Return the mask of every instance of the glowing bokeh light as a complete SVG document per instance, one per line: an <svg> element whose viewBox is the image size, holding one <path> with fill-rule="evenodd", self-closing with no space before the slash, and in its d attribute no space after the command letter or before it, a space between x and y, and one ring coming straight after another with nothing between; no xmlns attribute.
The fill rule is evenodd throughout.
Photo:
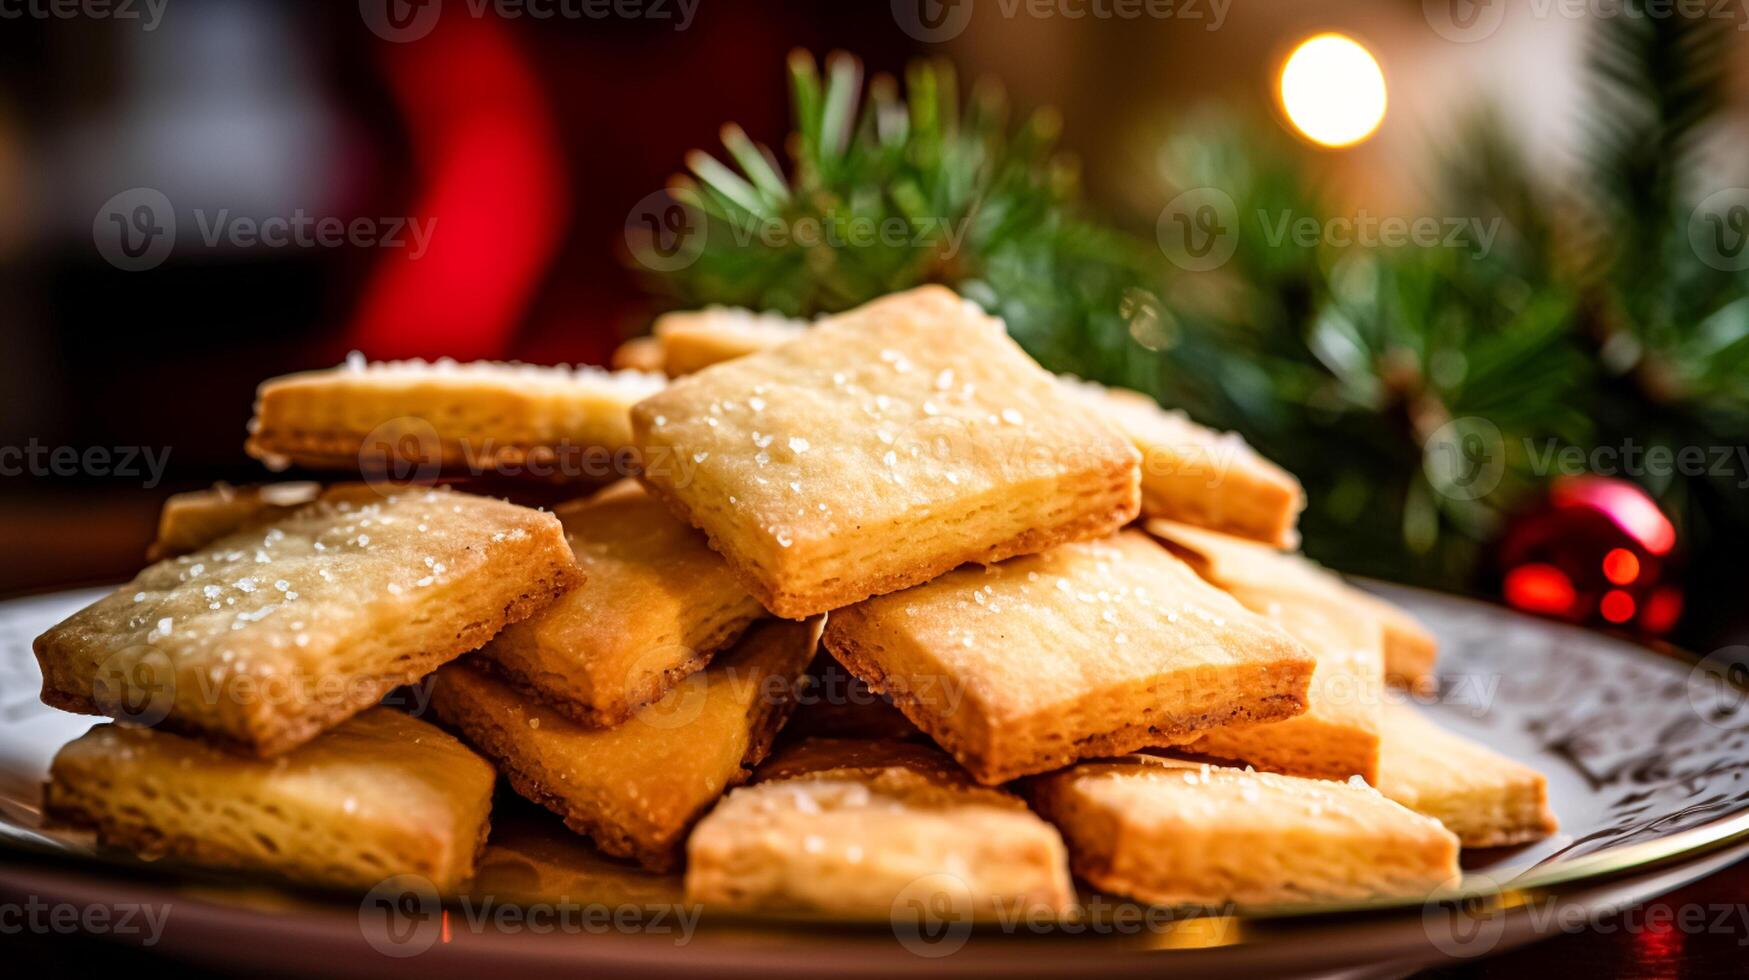
<svg viewBox="0 0 1749 980"><path fill-rule="evenodd" d="M1505 576L1504 593L1508 601L1517 608L1533 612L1556 615L1564 615L1570 612L1577 597L1575 588L1567 574L1557 567L1541 563L1532 563L1513 569Z"/></svg>
<svg viewBox="0 0 1749 980"><path fill-rule="evenodd" d="M1602 567L1606 578L1613 584L1624 586L1633 583L1639 576L1641 566L1637 555L1625 548L1614 548L1603 557Z"/></svg>
<svg viewBox="0 0 1749 980"><path fill-rule="evenodd" d="M1370 137L1382 123L1387 107L1386 83L1379 63L1365 47L1343 34L1323 33L1305 40L1289 55L1280 75L1280 97L1284 111L1295 127L1311 141L1329 147L1349 147Z"/></svg>
<svg viewBox="0 0 1749 980"><path fill-rule="evenodd" d="M1612 623L1625 623L1634 617L1636 606L1634 598L1627 592L1618 589L1611 590L1603 596L1600 605L1600 610L1604 618Z"/></svg>

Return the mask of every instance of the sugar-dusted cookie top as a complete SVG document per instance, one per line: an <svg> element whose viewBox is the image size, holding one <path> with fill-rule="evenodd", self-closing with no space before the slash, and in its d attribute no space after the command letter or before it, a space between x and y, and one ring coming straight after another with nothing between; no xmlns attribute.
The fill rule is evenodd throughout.
<svg viewBox="0 0 1749 980"><path fill-rule="evenodd" d="M1061 836L1009 792L976 785L944 755L918 743L809 738L763 768L755 785L732 791L699 825L688 842L687 892L689 899L719 909L827 912L846 916L888 918L910 910L909 902L951 903L957 912L982 919L1003 912L1056 916L1067 910L1074 896Z"/></svg>
<svg viewBox="0 0 1749 980"><path fill-rule="evenodd" d="M37 639L35 649L44 673L44 700L61 707L126 717L221 739L267 755L287 749L376 701L382 694L483 643L501 628L550 602L580 578L556 517L494 499L443 490L410 490L384 497L360 486L337 490L279 520L222 537L201 550L150 566L125 587L72 616Z"/></svg>
<svg viewBox="0 0 1749 980"><path fill-rule="evenodd" d="M1289 548L1298 541L1295 526L1306 501L1303 490L1295 476L1257 452L1238 434L1213 430L1197 424L1183 412L1165 409L1149 396L1125 389L1111 388L1065 376L1066 385L1106 415L1134 442L1142 455L1143 513L1148 516L1173 519Z"/></svg>
<svg viewBox="0 0 1749 980"><path fill-rule="evenodd" d="M966 567L911 589L859 603L830 616L824 642L845 666L876 689L890 693L896 705L986 784L1059 766L1078 758L1186 741L1198 731L1225 723L1273 721L1300 713L1315 661L1285 632L1201 579L1187 566L1140 532L1125 532L1103 540L1070 544L984 568Z"/></svg>
<svg viewBox="0 0 1749 980"><path fill-rule="evenodd" d="M792 343L714 366L680 380L633 408L634 438L643 451L644 481L708 536L771 610L793 618L920 582L968 560L989 561L1108 531L1132 518L1138 505L1136 454L1114 427L1064 390L1007 337L1000 322L944 288L928 287L890 296L820 323Z"/></svg>
<svg viewBox="0 0 1749 980"><path fill-rule="evenodd" d="M1394 803L1363 782L1318 780L1143 756L1084 763L1027 781L1024 791L1035 807L1064 832L1076 873L1102 889L1161 904L1266 905L1397 895L1421 896L1457 879L1458 841L1440 824Z"/></svg>

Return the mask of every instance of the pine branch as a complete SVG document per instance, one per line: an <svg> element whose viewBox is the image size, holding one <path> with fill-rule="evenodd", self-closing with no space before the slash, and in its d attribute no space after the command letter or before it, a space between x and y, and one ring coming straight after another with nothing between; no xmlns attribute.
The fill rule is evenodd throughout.
<svg viewBox="0 0 1749 980"><path fill-rule="evenodd" d="M1589 274L1611 298L1617 324L1641 344L1656 348L1675 342L1699 310L1709 309L1728 277L1708 275L1688 246L1685 223L1695 203L1702 143L1724 103L1730 24L1704 13L1690 17L1678 8L1665 8L1655 16L1645 12L1645 0L1626 4L1620 15L1596 21L1588 56L1587 159L1594 189Z"/></svg>
<svg viewBox="0 0 1749 980"><path fill-rule="evenodd" d="M658 285L679 305L734 304L804 316L841 311L892 291L930 282L948 284L1006 318L1013 336L1052 367L1108 379L1130 354L1107 341L1088 344L1071 338L1127 338L1126 310L1146 301L1151 276L1147 248L1083 216L1074 166L1055 149L1062 121L1045 109L1010 127L1007 98L999 86L980 82L962 107L955 73L944 63L918 62L907 71L902 100L895 80L878 75L863 89L860 63L841 52L828 57L823 76L811 57L797 51L789 64L794 130L787 144L790 174L786 177L772 152L732 125L722 132L728 163L700 151L687 156L689 173L671 182L673 194L702 218L704 245L691 265L661 275Z"/></svg>

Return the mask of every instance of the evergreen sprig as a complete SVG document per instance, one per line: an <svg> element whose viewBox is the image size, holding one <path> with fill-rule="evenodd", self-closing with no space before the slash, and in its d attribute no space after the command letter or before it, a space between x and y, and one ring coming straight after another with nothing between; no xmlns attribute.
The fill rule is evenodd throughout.
<svg viewBox="0 0 1749 980"><path fill-rule="evenodd" d="M864 90L860 63L841 52L827 58L823 78L811 57L798 51L788 61L794 128L786 146L790 164L787 175L774 154L731 124L721 133L730 163L700 151L687 157L689 173L671 181L670 193L702 219L703 245L693 262L662 277L661 286L679 305L725 304L806 316L841 311L887 293L926 283L945 283L1005 318L1016 339L1058 370L1076 370L1127 336L1126 312L1149 302L1148 249L1082 216L1076 167L1055 148L1062 120L1051 110L1035 111L1013 126L1004 90L990 81L977 84L962 108L956 75L944 62L917 62L906 73L904 99L894 78L877 75Z"/></svg>

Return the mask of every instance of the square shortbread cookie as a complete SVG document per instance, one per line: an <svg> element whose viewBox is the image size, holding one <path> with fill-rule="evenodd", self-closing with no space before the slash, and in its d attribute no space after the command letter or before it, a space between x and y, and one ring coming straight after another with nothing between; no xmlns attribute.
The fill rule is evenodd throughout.
<svg viewBox="0 0 1749 980"><path fill-rule="evenodd" d="M769 313L761 313L739 308L712 307L700 310L669 313L658 318L652 332L661 345L663 368L671 378L686 375L718 363L777 347L801 336L807 328L807 322Z"/></svg>
<svg viewBox="0 0 1749 980"><path fill-rule="evenodd" d="M1184 413L1166 410L1146 394L1067 379L1071 388L1080 392L1117 424L1141 452L1142 511L1145 516L1171 519L1288 548L1297 544L1296 522L1306 502L1301 484L1289 472L1254 451L1239 435L1211 430L1192 422Z"/></svg>
<svg viewBox="0 0 1749 980"><path fill-rule="evenodd" d="M1380 792L1409 808L1439 820L1469 847L1515 846L1546 837L1558 831L1557 819L1548 805L1546 778L1537 771L1436 725L1411 706L1393 703L1385 708L1379 786Z"/></svg>
<svg viewBox="0 0 1749 980"><path fill-rule="evenodd" d="M1373 594L1347 584L1342 578L1298 554L1285 553L1228 535L1172 521L1150 520L1146 524L1148 531L1165 542L1210 581L1226 589L1247 582L1269 581L1276 590L1299 592L1349 616L1375 619L1382 627L1386 678L1393 684L1416 691L1431 690L1438 682L1434 672L1439 642L1429 629L1411 614Z"/></svg>
<svg viewBox="0 0 1749 980"><path fill-rule="evenodd" d="M384 707L361 713L283 756L270 761L238 757L198 741L147 728L103 723L61 749L52 763L44 807L52 819L95 829L100 842L154 857L166 856L209 866L271 872L302 882L365 890L400 873L424 876L443 893L455 892L469 879L486 838L495 775L491 767L455 739L435 727Z"/></svg>
<svg viewBox="0 0 1749 980"><path fill-rule="evenodd" d="M1265 906L1426 894L1458 877L1459 840L1437 822L1403 808L1362 783L1316 780L1134 755L1124 759L1085 763L1026 782L1024 791L1037 810L1059 827L1068 843L1074 872L1099 888L1157 904L1211 906Z"/></svg>
<svg viewBox="0 0 1749 980"><path fill-rule="evenodd" d="M625 481L586 499L555 508L587 581L547 608L501 632L481 653L511 682L581 724L597 727L616 725L709 662L713 654L732 643L765 611L743 588L700 533L677 520L635 482Z"/></svg>
<svg viewBox="0 0 1749 980"><path fill-rule="evenodd" d="M289 750L492 637L502 626L529 616L581 580L556 517L488 498L441 490L418 490L382 497L363 486L333 492L279 520L222 537L199 551L152 565L120 590L73 615L35 640L35 651L43 673L43 702L66 710L102 714L190 733L265 756Z"/></svg>
<svg viewBox="0 0 1749 980"><path fill-rule="evenodd" d="M663 373L665 369L664 356L661 341L653 336L639 336L623 341L613 352L610 359L610 366L616 370L630 370L651 373Z"/></svg>
<svg viewBox="0 0 1749 980"><path fill-rule="evenodd" d="M642 479L684 519L704 530L753 594L775 614L796 619L927 581L967 561L990 562L1108 533L1133 519L1139 507L1137 453L1108 422L1062 389L1004 334L1001 323L942 287L925 287L881 299L810 328L801 339L685 377L633 409L633 426L645 467Z"/></svg>
<svg viewBox="0 0 1749 980"><path fill-rule="evenodd" d="M322 488L315 482L296 481L266 485L237 487L220 482L207 490L185 492L172 495L161 508L156 539L147 552L147 560L153 562L197 550L214 540L248 526L275 520L316 499Z"/></svg>
<svg viewBox="0 0 1749 980"><path fill-rule="evenodd" d="M1280 720L1302 713L1315 660L1297 641L1210 584L1144 534L1132 530L1101 541L1072 544L994 565L961 569L924 585L833 612L823 642L839 660L874 690L890 694L896 706L985 784L1064 766L1074 760L1184 742L1217 725Z"/></svg>
<svg viewBox="0 0 1749 980"><path fill-rule="evenodd" d="M1430 693L1438 689L1438 679L1436 667L1439 643L1432 631L1416 617L1384 599L1359 589L1352 589L1351 601L1379 619L1384 631L1384 652L1386 679L1394 685L1416 693Z"/></svg>
<svg viewBox="0 0 1749 980"><path fill-rule="evenodd" d="M1297 556L1284 554L1248 541L1164 521L1152 521L1148 528L1207 570L1197 551L1179 542L1218 544L1250 560L1223 563L1220 585L1247 608L1275 622L1302 643L1318 660L1308 694L1308 710L1304 715L1271 724L1225 726L1183 747L1188 751L1240 762L1291 775L1335 779L1358 775L1370 783L1376 783L1379 758L1379 715L1384 701L1383 630L1375 617L1357 614L1314 589L1294 586L1305 574L1324 575Z"/></svg>
<svg viewBox="0 0 1749 980"><path fill-rule="evenodd" d="M260 385L245 451L276 469L294 463L318 469L385 471L393 478L431 477L442 471L500 472L554 478L595 478L613 472L613 456L630 445L629 408L664 387L660 376L627 371L610 372L594 367L541 366L491 362L418 361L368 362L355 356L341 367L276 377Z"/></svg>
<svg viewBox="0 0 1749 980"><path fill-rule="evenodd" d="M1276 623L1310 650L1318 662L1307 695L1308 710L1302 715L1275 723L1223 726L1182 747L1188 751L1254 765L1258 768L1290 775L1328 779L1345 779L1357 775L1370 784L1378 782L1380 758L1380 714L1384 697L1381 631L1375 621L1348 617L1299 595L1285 595L1278 600L1268 600L1255 591L1236 590L1232 593L1247 607Z"/></svg>
<svg viewBox="0 0 1749 980"><path fill-rule="evenodd" d="M923 745L809 738L761 768L757 784L731 791L700 823L688 842L687 899L713 909L820 913L877 920L903 915L908 902L932 903L968 920L1043 913L1053 918L1069 909L1074 895L1062 841L1057 831L1008 793L976 785L945 756Z"/></svg>
<svg viewBox="0 0 1749 980"><path fill-rule="evenodd" d="M589 837L607 854L633 858L652 870L665 871L675 866L687 828L730 786L742 782L765 755L793 705L794 686L814 653L818 622L767 622L751 629L736 647L622 724L611 728L585 728L545 706L522 697L490 672L465 661L437 673L430 703L438 716L495 762L519 794L559 814L570 828Z"/></svg>
<svg viewBox="0 0 1749 980"><path fill-rule="evenodd" d="M678 872L653 872L635 863L605 854L546 810L516 797L500 797L494 810L492 831L468 892L482 901L533 903L571 902L616 906L666 907L670 918L684 903L683 878Z"/></svg>

